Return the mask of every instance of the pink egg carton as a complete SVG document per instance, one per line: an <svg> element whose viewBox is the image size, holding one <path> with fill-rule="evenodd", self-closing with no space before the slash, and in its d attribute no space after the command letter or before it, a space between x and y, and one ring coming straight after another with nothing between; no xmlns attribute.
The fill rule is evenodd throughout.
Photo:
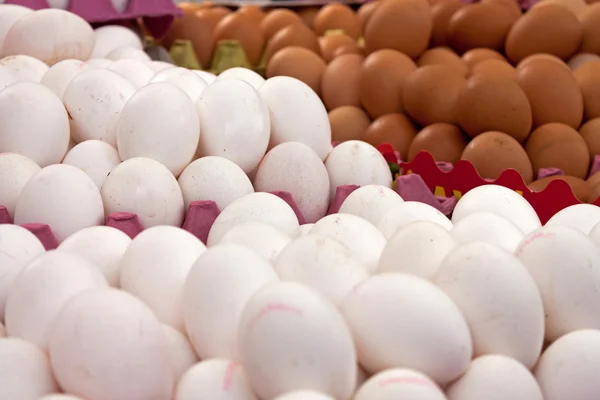
<svg viewBox="0 0 600 400"><path fill-rule="evenodd" d="M115 6L111 0L70 0L67 10L80 16L87 21L94 24L111 22L136 20L138 18L143 18L145 27L157 38L163 37L167 32L171 25L175 16L180 15L181 11L175 4L174 0L129 0L124 10L121 12ZM46 0L6 0L4 4L13 4L25 6L35 10L37 10L51 7Z"/></svg>

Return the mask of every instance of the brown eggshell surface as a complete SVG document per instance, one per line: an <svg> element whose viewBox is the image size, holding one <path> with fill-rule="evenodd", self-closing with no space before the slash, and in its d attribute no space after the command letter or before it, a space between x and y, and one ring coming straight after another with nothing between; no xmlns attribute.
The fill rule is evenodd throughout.
<svg viewBox="0 0 600 400"><path fill-rule="evenodd" d="M254 20L257 25L261 25L260 24L265 16L266 15L264 11L259 7L254 5L242 5L238 10L237 12L240 13L244 14L248 16Z"/></svg>
<svg viewBox="0 0 600 400"><path fill-rule="evenodd" d="M417 129L410 120L404 114L398 113L394 113L381 116L374 121L370 125L360 139L374 146L386 143L391 144L394 149L399 152L402 160L406 159L411 144L417 133Z"/></svg>
<svg viewBox="0 0 600 400"><path fill-rule="evenodd" d="M590 120L580 127L579 131L587 146L591 157L593 157L600 154L600 118L595 118Z"/></svg>
<svg viewBox="0 0 600 400"><path fill-rule="evenodd" d="M549 5L558 5L564 7L570 11L575 15L578 16L587 9L587 3L583 0L544 0L538 2L534 4L533 8L543 7Z"/></svg>
<svg viewBox="0 0 600 400"><path fill-rule="evenodd" d="M586 53L579 53L570 58L568 62L568 66L571 71L575 71L577 69L581 66L589 62L600 61L600 57L596 54Z"/></svg>
<svg viewBox="0 0 600 400"><path fill-rule="evenodd" d="M404 54L394 50L388 49L382 49L371 54L365 59L361 68L359 82L359 94L361 103L367 112L373 119L383 115L402 111L402 94L405 81L408 75L417 69L414 62Z"/></svg>
<svg viewBox="0 0 600 400"><path fill-rule="evenodd" d="M185 12L180 16L174 19L172 26L161 42L164 47L169 49L176 39L187 40L191 42L198 60L204 68L210 67L215 44L212 28L212 26L204 14L204 9L197 12Z"/></svg>
<svg viewBox="0 0 600 400"><path fill-rule="evenodd" d="M197 12L201 15L205 16L212 27L213 31L218 24L223 18L232 13L232 11L225 7L211 7L209 8L202 8Z"/></svg>
<svg viewBox="0 0 600 400"><path fill-rule="evenodd" d="M493 59L502 61L506 61L505 57L497 51L491 49L483 48L476 48L468 51L463 54L461 58L464 61L470 71L476 64L486 60Z"/></svg>
<svg viewBox="0 0 600 400"><path fill-rule="evenodd" d="M575 15L563 6L553 4L542 7L537 7L530 10L515 22L506 38L505 51L509 59L516 64L528 56L537 53L548 53L565 60L575 54L581 42L583 33L582 27Z"/></svg>
<svg viewBox="0 0 600 400"><path fill-rule="evenodd" d="M322 99L327 109L331 110L343 106L350 106L361 107L359 92L360 73L363 61L363 57L355 54L349 54L340 56L327 65L322 76L321 85L321 89Z"/></svg>
<svg viewBox="0 0 600 400"><path fill-rule="evenodd" d="M477 74L468 79L466 85L459 91L457 99L456 112L458 123L467 134L472 137L487 131L499 131L510 135L520 142L524 141L530 132L532 124L531 107L525 93L516 82L506 77L497 75Z"/></svg>
<svg viewBox="0 0 600 400"><path fill-rule="evenodd" d="M328 115L332 133L332 141L339 142L350 140L360 140L361 137L370 125L371 121L367 114L360 108L352 106L342 106L330 111Z"/></svg>
<svg viewBox="0 0 600 400"><path fill-rule="evenodd" d="M511 136L498 131L489 131L481 134L474 138L465 148L461 158L470 161L476 168L478 172L483 178L490 179L497 179L505 169L514 169L522 176L525 183L530 183L533 179L533 168L526 152L518 141Z"/></svg>
<svg viewBox="0 0 600 400"><path fill-rule="evenodd" d="M521 7L517 0L481 0L481 3L489 3L497 5L504 7L506 11L513 15L517 18L522 15Z"/></svg>
<svg viewBox="0 0 600 400"><path fill-rule="evenodd" d="M599 196L594 195L594 191L590 184L580 178L569 176L557 175L559 176L549 176L535 181L528 185L529 189L535 192L539 192L545 189L550 182L557 180L563 181L569 185L573 193L578 200L584 203L592 202Z"/></svg>
<svg viewBox="0 0 600 400"><path fill-rule="evenodd" d="M449 44L448 35L448 26L453 15L460 9L465 6L465 3L460 0L448 0L444 1L441 1L431 6L432 17L433 19L433 27L430 42L430 47L441 46L445 46Z"/></svg>
<svg viewBox="0 0 600 400"><path fill-rule="evenodd" d="M313 29L317 35L322 36L328 31L333 30L342 30L346 34L356 40L360 37L361 33L360 21L356 13L347 5L339 3L334 3L323 6L315 17Z"/></svg>
<svg viewBox="0 0 600 400"><path fill-rule="evenodd" d="M455 164L460 158L467 144L467 140L463 132L455 125L443 123L437 123L428 126L419 131L413 140L409 148L407 161L412 161L419 152L426 151L430 153L437 162L448 162Z"/></svg>
<svg viewBox="0 0 600 400"><path fill-rule="evenodd" d="M357 18L358 16L361 32L364 32L365 27L368 21L377 7L381 3L376 0L371 0L361 5L357 11Z"/></svg>
<svg viewBox="0 0 600 400"><path fill-rule="evenodd" d="M582 92L584 103L584 120L588 120L600 117L600 61L593 62L590 62L583 65L572 73L577 81Z"/></svg>
<svg viewBox="0 0 600 400"><path fill-rule="evenodd" d="M257 65L260 59L264 46L265 40L256 23L252 18L240 13L232 13L223 18L216 27L214 33L217 43L222 40L234 40L238 41L244 50L251 65Z"/></svg>
<svg viewBox="0 0 600 400"><path fill-rule="evenodd" d="M478 74L486 74L499 75L513 80L516 79L516 70L512 65L505 61L494 59L488 59L476 64L470 71L469 77Z"/></svg>
<svg viewBox="0 0 600 400"><path fill-rule="evenodd" d="M265 57L267 61L278 51L286 47L294 46L298 47L302 47L312 51L320 55L320 49L317 37L311 29L302 24L293 24L280 30L268 41L265 53Z"/></svg>
<svg viewBox="0 0 600 400"><path fill-rule="evenodd" d="M409 57L416 58L425 51L429 43L433 26L432 14L427 0L380 0L380 4L373 13L366 26L364 34L365 46L369 53L381 49L394 49L404 53Z"/></svg>
<svg viewBox="0 0 600 400"><path fill-rule="evenodd" d="M298 14L307 26L311 29L313 29L314 23L315 18L320 9L319 7L304 7L298 11Z"/></svg>
<svg viewBox="0 0 600 400"><path fill-rule="evenodd" d="M416 122L422 126L426 126L434 123L443 122L452 124L456 123L456 114L455 110L457 97L459 92L466 83L465 77L454 70L441 65L431 65L419 68L408 76L404 84L403 95L403 106L406 113Z"/></svg>
<svg viewBox="0 0 600 400"><path fill-rule="evenodd" d="M540 168L559 168L567 175L583 179L587 176L588 171L590 164L590 155L586 144L579 132L567 125L559 123L549 123L541 126L532 132L525 146L525 148L534 168L536 174Z"/></svg>
<svg viewBox="0 0 600 400"><path fill-rule="evenodd" d="M286 9L275 9L267 13L260 25L260 29L266 40L271 39L275 34L279 30L295 23L304 23L302 19L293 11Z"/></svg>
<svg viewBox="0 0 600 400"><path fill-rule="evenodd" d="M587 186L590 190L590 194L589 201L593 202L600 197L600 172L598 172L593 175L589 177L588 178L586 182Z"/></svg>
<svg viewBox="0 0 600 400"><path fill-rule="evenodd" d="M583 37L579 51L582 52L600 54L600 2L587 7L579 16L579 20L583 30Z"/></svg>
<svg viewBox="0 0 600 400"><path fill-rule="evenodd" d="M274 54L267 65L266 72L267 78L278 76L289 76L300 80L310 86L313 91L320 95L321 79L326 66L325 62L315 53L307 49L300 47L287 47Z"/></svg>
<svg viewBox="0 0 600 400"><path fill-rule="evenodd" d="M417 64L420 67L428 65L441 65L454 70L463 76L466 76L468 70L466 65L460 57L450 49L445 47L437 47L425 51L419 58Z"/></svg>
<svg viewBox="0 0 600 400"><path fill-rule="evenodd" d="M358 45L356 41L348 35L342 34L333 34L318 38L322 58L328 63L332 61L337 55L338 50L344 48L348 48L355 49L354 53L359 53Z"/></svg>

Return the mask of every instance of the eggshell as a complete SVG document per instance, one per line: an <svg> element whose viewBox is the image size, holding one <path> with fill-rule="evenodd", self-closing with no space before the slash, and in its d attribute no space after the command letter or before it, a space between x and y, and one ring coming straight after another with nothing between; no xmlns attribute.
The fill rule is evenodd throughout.
<svg viewBox="0 0 600 400"><path fill-rule="evenodd" d="M184 91L189 96L194 104L208 85L209 84L197 74L184 68L174 67L168 67L157 73L154 76L150 81L150 83L163 82L171 83Z"/></svg>
<svg viewBox="0 0 600 400"><path fill-rule="evenodd" d="M246 305L242 313L238 337L241 360L247 372L250 384L256 394L262 398L272 398L292 390L304 389L321 391L336 398L349 398L354 390L356 375L356 354L351 334L341 314L333 304L309 287L293 282L272 283L255 294ZM295 331L295 340L290 343L288 334Z"/></svg>
<svg viewBox="0 0 600 400"><path fill-rule="evenodd" d="M362 55L362 50L358 45L356 40L349 36L343 33L337 33L333 34L329 34L319 38L319 43L320 53L325 62L329 63L339 56L346 54L358 54Z"/></svg>
<svg viewBox="0 0 600 400"><path fill-rule="evenodd" d="M417 63L419 67L430 65L442 65L458 73L463 76L466 76L468 70L466 65L460 57L450 49L446 47L433 47L422 54L419 58Z"/></svg>
<svg viewBox="0 0 600 400"><path fill-rule="evenodd" d="M598 101L600 92L600 61L595 61L584 64L572 73L577 81L582 92L584 103L584 120L589 120L595 118L600 117L600 101Z"/></svg>
<svg viewBox="0 0 600 400"><path fill-rule="evenodd" d="M15 280L6 299L5 318L7 334L12 337L18 337L28 341L43 350L48 350L50 330L54 320L61 309L67 301L77 294L90 289L107 287L107 283L104 277L95 265L80 257L56 251L51 251L43 254L33 260Z"/></svg>
<svg viewBox="0 0 600 400"><path fill-rule="evenodd" d="M600 388L596 375L597 368L600 364L600 332L596 330L580 330L565 335L549 346L540 359L535 371L535 375L540 386L545 400L564 400L574 398L585 400L595 399Z"/></svg>
<svg viewBox="0 0 600 400"><path fill-rule="evenodd" d="M210 248L195 261L187 277L183 291L183 308L185 327L196 353L202 358L206 359L220 357L238 358L238 350L236 346L238 327L243 309L253 295L267 285L277 281L278 277L269 262L253 250L238 244L220 244Z"/></svg>
<svg viewBox="0 0 600 400"><path fill-rule="evenodd" d="M206 398L226 400L257 400L248 383L245 371L241 365L237 362L224 359L215 358L213 359L205 360L195 365L186 372L177 385L173 400L186 400L192 398Z"/></svg>
<svg viewBox="0 0 600 400"><path fill-rule="evenodd" d="M74 233L65 239L59 246L57 250L78 256L88 261L98 268L111 286L118 287L120 278L121 261L131 241L128 235L117 229L105 226L96 226L83 229ZM97 245L101 242L101 246Z"/></svg>
<svg viewBox="0 0 600 400"><path fill-rule="evenodd" d="M416 398L424 400L446 400L443 391L430 378L423 374L413 370L401 368L392 368L380 372L373 376L363 385L358 390L354 398L356 400L381 399L389 398L402 399L411 399Z"/></svg>
<svg viewBox="0 0 600 400"><path fill-rule="evenodd" d="M569 71L568 65L560 58L554 55L545 53L534 53L524 58L524 59L517 63L517 68L520 68L532 61L537 61L541 60L554 62ZM544 0L547 1L549 0Z"/></svg>
<svg viewBox="0 0 600 400"><path fill-rule="evenodd" d="M600 278L600 250L587 235L570 227L550 225L539 229L527 236L516 251L515 254L526 267L535 280L541 294L546 315L546 339L552 341L565 334L578 329L596 328L600 323L597 313L593 311L598 301L598 294L596 287Z"/></svg>
<svg viewBox="0 0 600 400"><path fill-rule="evenodd" d="M206 83L210 85L211 84L216 80L217 76L207 71L199 70L192 70L190 71L200 76Z"/></svg>
<svg viewBox="0 0 600 400"><path fill-rule="evenodd" d="M110 70L116 72L127 79L129 81L137 88L144 86L151 80L155 73L146 60L141 60L126 58L111 62L106 68Z"/></svg>
<svg viewBox="0 0 600 400"><path fill-rule="evenodd" d="M107 143L99 140L87 140L75 146L67 153L62 163L74 166L84 171L94 182L100 191L104 182L111 171L115 167L122 161L117 150Z"/></svg>
<svg viewBox="0 0 600 400"><path fill-rule="evenodd" d="M555 214L546 224L546 226L558 225L563 226L567 226L580 231L587 235L590 234L591 230L600 222L600 208L594 205L588 204L577 204L565 208Z"/></svg>
<svg viewBox="0 0 600 400"><path fill-rule="evenodd" d="M90 59L104 58L113 50L120 47L131 47L143 50L143 44L140 38L133 30L121 25L106 25L94 29L95 43Z"/></svg>
<svg viewBox="0 0 600 400"><path fill-rule="evenodd" d="M143 303L127 293L114 289L105 288L85 291L74 297L64 306L54 322L51 332L49 353L52 367L57 380L64 390L84 398L122 400L146 400L150 398L170 398L173 385L173 378L169 356L169 347L162 326L150 310Z"/></svg>
<svg viewBox="0 0 600 400"><path fill-rule="evenodd" d="M275 263L275 269L281 280L298 282L311 287L335 304L340 305L345 297L354 287L369 276L369 272L356 255L347 247L341 243L327 236L312 233L295 239L280 253Z"/></svg>
<svg viewBox="0 0 600 400"><path fill-rule="evenodd" d="M598 195L594 189L593 183L589 183L582 179L575 177L563 175L555 175L553 176L548 176L537 180L528 185L529 189L535 192L539 192L545 189L549 183L555 180L561 180L569 185L572 192L579 201L588 203L597 199Z"/></svg>
<svg viewBox="0 0 600 400"><path fill-rule="evenodd" d="M237 225L230 229L222 238L219 243L230 243L242 245L255 251L264 258L272 263L276 260L279 254L291 241L290 237L271 225L260 222L251 221Z"/></svg>
<svg viewBox="0 0 600 400"><path fill-rule="evenodd" d="M264 84L265 80L262 76L255 72L246 68L236 67L234 68L230 68L220 73L217 79L219 80L230 79L236 79L244 81L250 85L257 90Z"/></svg>
<svg viewBox="0 0 600 400"><path fill-rule="evenodd" d="M412 143L417 134L417 129L410 119L406 115L399 113L392 113L383 115L374 120L359 138L375 147L385 143L392 145L395 151L399 151L400 159L405 159Z"/></svg>
<svg viewBox="0 0 600 400"><path fill-rule="evenodd" d="M508 58L515 64L522 60L529 55L537 53L546 53L554 55L564 60L575 54L581 42L583 34L583 29L576 16L569 10L560 5L552 4L541 7L534 7L517 20L513 25L506 38L505 49Z"/></svg>
<svg viewBox="0 0 600 400"><path fill-rule="evenodd" d="M81 398L65 394L49 394L38 399L41 400L82 400Z"/></svg>
<svg viewBox="0 0 600 400"><path fill-rule="evenodd" d="M19 5L13 4L4 4L0 12L0 57L4 57L3 46L4 40L8 32L14 23L22 17L32 12L33 10L27 7Z"/></svg>
<svg viewBox="0 0 600 400"><path fill-rule="evenodd" d="M595 118L588 121L579 128L579 132L582 137L585 141L592 159L596 154L600 154L600 138L598 134L600 130L600 118Z"/></svg>
<svg viewBox="0 0 600 400"><path fill-rule="evenodd" d="M472 76L478 74L495 74L503 76L510 79L516 79L517 73L515 68L510 64L507 61L494 59L488 59L490 60L485 60L478 63L471 69L469 76Z"/></svg>
<svg viewBox="0 0 600 400"><path fill-rule="evenodd" d="M319 392L311 391L299 390L301 391L296 391L283 394L283 395L278 396L273 400L333 400L333 398L329 396Z"/></svg>
<svg viewBox="0 0 600 400"><path fill-rule="evenodd" d="M320 9L318 6L314 6L310 7L311 6L307 7L304 7L299 10L298 9L298 13L302 19L306 26L307 26L311 29L312 29L314 24L314 20L316 15Z"/></svg>
<svg viewBox="0 0 600 400"><path fill-rule="evenodd" d="M36 174L40 171L40 167L30 159L17 153L0 153L0 205L5 206L10 216L14 218L14 211L18 197L26 183Z"/></svg>
<svg viewBox="0 0 600 400"><path fill-rule="evenodd" d="M41 167L60 162L66 153L69 140L69 122L67 114L61 101L51 90L40 84L29 82L19 82L13 84L0 92L0 111L3 116L0 120L0 152L14 152L29 158Z"/></svg>
<svg viewBox="0 0 600 400"><path fill-rule="evenodd" d="M163 329L169 348L169 352L174 379L174 382L178 382L185 372L198 362L199 360L186 336L181 332L168 325L162 324Z"/></svg>
<svg viewBox="0 0 600 400"><path fill-rule="evenodd" d="M294 78L281 76L268 79L259 91L260 96L268 107L270 114L271 129L270 148L285 142L294 141L304 143L313 149L323 161L327 156L331 148L331 129L328 123L327 111L319 97L304 83ZM227 104L230 108L230 99L227 99Z"/></svg>
<svg viewBox="0 0 600 400"><path fill-rule="evenodd" d="M445 123L437 123L428 126L421 130L417 134L411 142L406 157L407 161L412 161L419 152L426 151L433 156L436 161L441 161L455 163L459 160L467 144L466 138L463 132L459 128L454 125Z"/></svg>
<svg viewBox="0 0 600 400"><path fill-rule="evenodd" d="M45 63L31 56L18 54L19 55L10 56L0 59L0 66L2 70L6 71L17 81L26 81L39 83L49 68Z"/></svg>
<svg viewBox="0 0 600 400"><path fill-rule="evenodd" d="M261 56L265 42L265 37L258 27L257 22L250 17L242 13L231 13L220 20L214 30L215 42L226 40L233 40L238 41L245 53L247 58L251 65L257 65Z"/></svg>
<svg viewBox="0 0 600 400"><path fill-rule="evenodd" d="M23 340L16 338L2 338L0 341L0 359L2 359L0 366L0 397L10 399L36 400L42 396L58 391L58 387L52 373L46 354L32 344Z"/></svg>
<svg viewBox="0 0 600 400"><path fill-rule="evenodd" d="M245 5L241 5L237 10L238 13L242 13L251 17L256 23L260 24L260 23L265 16L266 15L262 8L258 5L246 4Z"/></svg>
<svg viewBox="0 0 600 400"><path fill-rule="evenodd" d="M266 40L270 39L280 30L295 23L303 23L303 22L299 15L292 10L281 8L277 8L268 12L266 16L262 20L260 24L260 30L263 34Z"/></svg>
<svg viewBox="0 0 600 400"><path fill-rule="evenodd" d="M183 15L174 19L170 29L162 39L161 44L168 50L177 39L190 41L192 45L195 55L203 68L210 68L215 46L214 31L214 26L219 22L222 17L221 15L216 16L210 7L204 9L184 10Z"/></svg>
<svg viewBox="0 0 600 400"><path fill-rule="evenodd" d="M544 400L541 390L531 372L516 360L502 355L485 355L473 360L464 375L447 389L448 400L474 400L483 398L493 400L500 400L508 398L518 400Z"/></svg>
<svg viewBox="0 0 600 400"><path fill-rule="evenodd" d="M359 140L371 123L370 119L363 109L355 106L341 106L329 112L328 117L331 128L333 142L341 142L349 140Z"/></svg>
<svg viewBox="0 0 600 400"><path fill-rule="evenodd" d="M311 230L314 225L315 224L304 224L299 226L299 235L297 236L303 236L308 235L310 230Z"/></svg>
<svg viewBox="0 0 600 400"><path fill-rule="evenodd" d="M405 201L394 191L387 187L379 185L367 185L353 191L344 201L340 207L339 213L352 214L364 218L372 224L376 225L384 214L395 206L403 203Z"/></svg>
<svg viewBox="0 0 600 400"><path fill-rule="evenodd" d="M567 9L577 16L579 16L585 9L586 11L587 5L586 0L543 0L545 1L535 3L532 8L537 8L555 4L555 5L559 5Z"/></svg>
<svg viewBox="0 0 600 400"><path fill-rule="evenodd" d="M62 100L68 85L75 76L86 68L87 68L87 64L85 62L78 60L64 60L55 64L47 70L41 79L40 83L41 83L49 88Z"/></svg>
<svg viewBox="0 0 600 400"><path fill-rule="evenodd" d="M307 84L315 93L320 94L321 88L321 78L326 67L325 62L314 52L305 48L296 46L291 46L280 50L272 56L267 65L266 70L267 79L276 76L287 76L295 78Z"/></svg>
<svg viewBox="0 0 600 400"><path fill-rule="evenodd" d="M101 193L106 215L116 212L129 212L137 214L142 225L147 228L158 225L166 225L181 226L185 213L183 195L175 178L165 166L154 160L146 158L139 157L126 160L113 169L103 185Z"/></svg>
<svg viewBox="0 0 600 400"><path fill-rule="evenodd" d="M313 29L317 35L324 36L327 31L340 30L354 39L358 39L361 34L360 20L352 8L345 4L337 3L333 3L324 6L321 8L315 17Z"/></svg>
<svg viewBox="0 0 600 400"><path fill-rule="evenodd" d="M255 221L271 224L292 238L298 235L299 224L296 215L290 206L284 200L270 193L258 192L249 194L239 198L231 203L221 212L214 222L212 226L209 234L207 243L209 247L218 243L226 232L233 227L244 222Z"/></svg>
<svg viewBox="0 0 600 400"><path fill-rule="evenodd" d="M371 1L364 3L358 8L357 13L361 28L363 31L368 21L377 7L380 3L377 1Z"/></svg>
<svg viewBox="0 0 600 400"><path fill-rule="evenodd" d="M598 27L600 24L600 5L594 4L586 7L578 17L583 29L583 35L580 50L578 51L588 53L593 53L597 54L600 53L600 40L597 39L600 34Z"/></svg>
<svg viewBox="0 0 600 400"><path fill-rule="evenodd" d="M483 242L491 244L503 249L511 253L514 252L525 236L521 229L515 224L506 218L499 215L488 212L475 212L463 218L454 225L450 232L453 239L460 244L476 242Z"/></svg>
<svg viewBox="0 0 600 400"><path fill-rule="evenodd" d="M198 150L203 155L223 157L236 163L244 172L248 173L255 169L264 155L268 145L271 123L269 119L269 110L266 103L251 85L243 81L235 79L216 80L206 89L196 103L197 110L200 120L200 128L201 132Z"/></svg>
<svg viewBox="0 0 600 400"><path fill-rule="evenodd" d="M346 298L342 306L342 311L353 334L360 363L369 372L377 372L390 368L413 368L424 373L437 383L442 385L460 376L468 366L472 351L468 326L456 305L437 287L425 280L409 274L397 273L387 273L372 276L356 287ZM433 323L438 329L431 329Z"/></svg>
<svg viewBox="0 0 600 400"><path fill-rule="evenodd" d="M71 134L78 143L87 140L101 140L117 148L117 124L120 114L126 103L136 91L135 86L124 77L112 71L96 68L90 68L75 76L68 85L64 94L63 100L69 115L69 121L71 125Z"/></svg>
<svg viewBox="0 0 600 400"><path fill-rule="evenodd" d="M568 65L571 71L574 71L584 64L595 61L600 61L600 56L595 54L585 53L579 53L570 58L568 62Z"/></svg>
<svg viewBox="0 0 600 400"><path fill-rule="evenodd" d="M329 63L322 74L320 91L323 101L329 110L332 110L342 106L352 106L361 107L359 88L361 69L364 59L361 55L355 54L345 54L336 58Z"/></svg>
<svg viewBox="0 0 600 400"><path fill-rule="evenodd" d="M147 53L140 49L135 46L127 45L129 46L124 46L118 47L109 52L104 58L114 61L122 60L126 59L138 61L147 62L151 61L150 57Z"/></svg>
<svg viewBox="0 0 600 400"><path fill-rule="evenodd" d="M505 57L497 51L491 49L485 48L474 48L464 53L461 58L465 63L469 69L471 71L474 66L483 61L491 59L494 59L502 61L506 61Z"/></svg>
<svg viewBox="0 0 600 400"><path fill-rule="evenodd" d="M316 35L309 27L304 24L295 23L278 31L268 42L265 51L266 62L270 60L272 56L280 50L286 47L295 46L302 47L314 52L316 54L320 54L319 42Z"/></svg>
<svg viewBox="0 0 600 400"><path fill-rule="evenodd" d="M541 126L532 132L525 147L533 166L535 172L542 168L559 168L567 175L582 178L586 178L590 164L590 155L584 140L578 132L570 126L560 123L550 123Z"/></svg>
<svg viewBox="0 0 600 400"><path fill-rule="evenodd" d="M412 223L419 221L429 221L437 224L449 231L452 227L452 222L443 214L435 208L425 203L411 201L407 201L388 210L379 220L376 225L377 227L388 240L397 232Z"/></svg>

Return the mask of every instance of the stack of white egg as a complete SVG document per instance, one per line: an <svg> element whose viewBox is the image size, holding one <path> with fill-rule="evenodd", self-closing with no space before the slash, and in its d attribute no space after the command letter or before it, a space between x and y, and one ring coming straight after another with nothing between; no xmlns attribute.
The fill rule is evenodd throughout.
<svg viewBox="0 0 600 400"><path fill-rule="evenodd" d="M534 210L519 194L491 184L469 191L458 203L451 220L429 205L404 200L394 191L385 160L373 147L361 142L346 142L332 149L326 111L317 96L298 80L282 77L265 80L251 71L233 68L217 77L148 60L137 37L121 27L91 28L76 16L59 10L33 11L14 6L0 6L0 65L0 200L15 224L0 224L0 338L0 386L0 399L33 400L390 400L597 400L600 387L600 227L600 208L581 204L561 211L543 227ZM205 243L180 227L190 202L213 201L220 209ZM146 229L134 238L102 223L113 212L135 212ZM50 225L60 245L47 252L36 236L19 224L40 223ZM345 199L338 213L325 216L338 186L361 185ZM285 192L293 198L292 205L269 192Z"/></svg>

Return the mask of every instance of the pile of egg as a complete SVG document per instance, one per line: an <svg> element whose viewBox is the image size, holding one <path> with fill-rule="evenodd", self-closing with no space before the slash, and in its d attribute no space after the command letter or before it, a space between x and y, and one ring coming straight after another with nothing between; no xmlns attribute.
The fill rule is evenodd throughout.
<svg viewBox="0 0 600 400"><path fill-rule="evenodd" d="M0 75L0 201L15 224L0 224L0 398L22 400L381 400L385 399L460 400L596 400L600 391L600 291L600 208L585 203L566 208L542 226L532 206L516 192L493 184L479 187L462 196L450 219L429 205L403 200L393 189L389 170L379 151L362 141L349 141L332 148L327 112L316 94L300 81L285 76L264 80L247 70L232 69L216 77L147 60L138 41L116 26L94 31L80 18L61 10L25 11L4 34ZM200 200L214 201L220 209L205 243L181 227L187 204ZM106 216L117 211L135 213L146 229L132 239L119 230L103 225ZM33 223L49 225L60 245L49 252L25 225ZM336 213L325 215L337 187L346 185L362 186L347 196ZM34 21L54 29L45 31L41 43L27 40ZM104 34L120 39L120 47L104 47ZM269 192L287 192L293 200L289 203ZM8 21L6 7L0 5L0 21Z"/></svg>

